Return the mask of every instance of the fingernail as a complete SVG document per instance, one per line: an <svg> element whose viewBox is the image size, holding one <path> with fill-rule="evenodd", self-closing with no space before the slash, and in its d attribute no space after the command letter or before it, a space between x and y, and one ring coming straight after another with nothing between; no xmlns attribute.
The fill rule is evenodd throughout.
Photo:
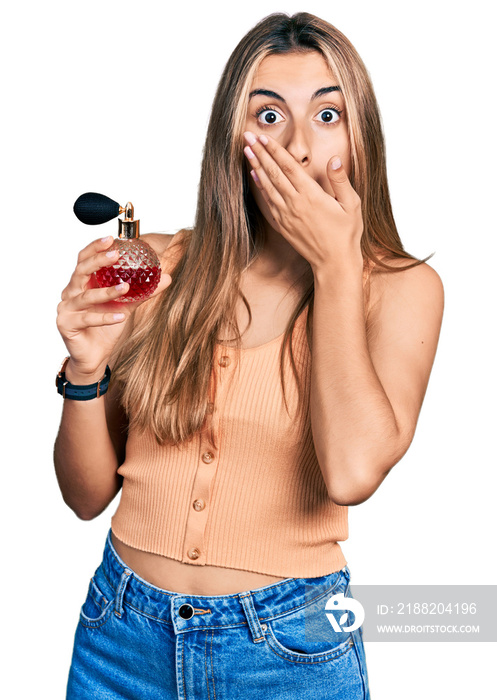
<svg viewBox="0 0 497 700"><path fill-rule="evenodd" d="M112 315L115 321L116 319L116 321L124 319L125 315L124 313L116 313Z"/></svg>
<svg viewBox="0 0 497 700"><path fill-rule="evenodd" d="M259 136L259 140L263 145L267 145L268 143L268 139L265 135L261 135Z"/></svg>
<svg viewBox="0 0 497 700"><path fill-rule="evenodd" d="M250 173L253 178L255 182L260 182L260 181L255 171L256 170L251 170Z"/></svg>
<svg viewBox="0 0 497 700"><path fill-rule="evenodd" d="M331 166L332 170L336 170L340 168L342 164L340 158L336 158L332 161Z"/></svg>
<svg viewBox="0 0 497 700"><path fill-rule="evenodd" d="M108 236L101 238L101 242L108 242L111 238L110 234L109 236Z"/></svg>
<svg viewBox="0 0 497 700"><path fill-rule="evenodd" d="M254 158L255 156L255 155L249 145L244 148L244 152L246 156L250 159Z"/></svg>
<svg viewBox="0 0 497 700"><path fill-rule="evenodd" d="M118 251L114 249L115 250L111 250L106 253L106 256L110 258L115 256L118 252Z"/></svg>
<svg viewBox="0 0 497 700"><path fill-rule="evenodd" d="M249 132L244 132L244 136L246 140L250 146L256 143L257 140L253 133Z"/></svg>
<svg viewBox="0 0 497 700"><path fill-rule="evenodd" d="M125 289L126 285L126 283L119 283L119 284L115 286L115 288L117 291L121 291Z"/></svg>

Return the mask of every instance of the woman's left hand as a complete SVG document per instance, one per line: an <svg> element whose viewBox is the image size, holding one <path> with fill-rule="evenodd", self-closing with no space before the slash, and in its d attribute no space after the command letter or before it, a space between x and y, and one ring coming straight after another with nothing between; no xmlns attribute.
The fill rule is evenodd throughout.
<svg viewBox="0 0 497 700"><path fill-rule="evenodd" d="M360 246L363 224L360 197L352 187L339 157L333 156L327 163L325 189L312 178L287 150L271 137L260 135L258 139L249 131L243 134L248 145L244 150L252 169L252 176L265 201L274 220L274 228L285 237L298 253L308 261L314 272L323 267L362 265L362 255Z"/></svg>

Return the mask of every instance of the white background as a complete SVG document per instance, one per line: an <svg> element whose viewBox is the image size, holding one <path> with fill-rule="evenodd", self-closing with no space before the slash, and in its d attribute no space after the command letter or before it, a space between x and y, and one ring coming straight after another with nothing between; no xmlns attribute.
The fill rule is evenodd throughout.
<svg viewBox="0 0 497 700"><path fill-rule="evenodd" d="M369 501L349 509L350 537L342 546L355 584L495 584L495 385L494 283L495 275L495 217L494 212L495 108L490 3L425 0L407 4L388 0L340 2L248 2L177 3L168 11L165 2L86 0L85 4L49 1L9 4L2 21L2 222L4 335L2 341L3 447L2 492L4 669L1 680L9 698L63 698L75 627L90 577L98 565L116 501L96 521L80 522L61 500L52 466L52 448L63 402L54 389L54 376L66 351L55 325L56 306L74 266L78 251L92 239L116 231L116 221L92 230L76 221L71 208L78 195L89 190L104 193L123 203L131 199L144 231L172 232L193 223L201 154L209 112L219 76L235 44L259 19L274 11L309 11L333 23L352 40L370 71L381 109L386 137L390 188L396 220L406 250L420 258L436 252L430 262L445 283L446 308L438 352L412 447ZM390 643L365 643L373 700L487 697L494 686L493 661L496 645L477 643Z"/></svg>

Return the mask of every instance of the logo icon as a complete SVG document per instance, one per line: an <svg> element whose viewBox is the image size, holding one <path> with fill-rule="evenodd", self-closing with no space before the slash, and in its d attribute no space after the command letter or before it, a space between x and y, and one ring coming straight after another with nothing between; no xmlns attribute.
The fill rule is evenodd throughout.
<svg viewBox="0 0 497 700"><path fill-rule="evenodd" d="M343 593L335 595L328 599L325 606L326 610L347 611L340 618L339 623L331 612L326 614L327 617L335 632L344 632L353 631L361 626L364 620L365 612L363 607L360 602L353 598L345 597ZM354 614L354 624L343 627L348 618L348 610Z"/></svg>

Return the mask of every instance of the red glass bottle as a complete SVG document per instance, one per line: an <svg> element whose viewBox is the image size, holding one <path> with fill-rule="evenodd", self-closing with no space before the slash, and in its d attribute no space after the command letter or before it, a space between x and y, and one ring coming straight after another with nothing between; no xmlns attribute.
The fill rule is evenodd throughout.
<svg viewBox="0 0 497 700"><path fill-rule="evenodd" d="M140 220L133 220L133 205L128 201L125 210L125 219L118 219L119 224L118 235L109 250L118 249L119 257L114 265L99 269L94 275L98 287L107 287L114 286L122 282L127 282L130 286L127 294L115 300L121 302L130 302L143 300L147 298L157 289L161 276L161 270L159 258L153 249L144 241L140 239L139 232Z"/></svg>

